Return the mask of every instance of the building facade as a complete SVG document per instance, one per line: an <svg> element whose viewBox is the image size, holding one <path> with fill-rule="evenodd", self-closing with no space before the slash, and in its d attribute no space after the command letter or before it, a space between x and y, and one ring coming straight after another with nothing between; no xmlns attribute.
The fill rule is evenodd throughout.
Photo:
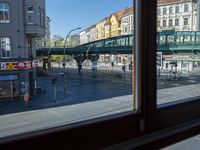
<svg viewBox="0 0 200 150"><path fill-rule="evenodd" d="M117 12L113 14L112 15L110 19L111 27L111 37L118 36L122 35L121 34L121 19L125 11L125 9L122 10Z"/></svg>
<svg viewBox="0 0 200 150"><path fill-rule="evenodd" d="M99 21L96 25L96 39L99 40L106 38L105 37L105 22L106 24L107 17Z"/></svg>
<svg viewBox="0 0 200 150"><path fill-rule="evenodd" d="M80 45L83 44L87 43L88 39L87 41L86 30L84 30L80 32Z"/></svg>
<svg viewBox="0 0 200 150"><path fill-rule="evenodd" d="M129 7L131 8L127 8L124 13L121 19L121 35L124 35L133 34L133 21L134 23L133 16L133 7Z"/></svg>
<svg viewBox="0 0 200 150"><path fill-rule="evenodd" d="M44 47L51 47L51 39L50 24L51 20L50 19L47 15L46 17L45 27L46 29L45 28L46 32L46 35L43 37L39 37L35 38L36 45L36 49Z"/></svg>
<svg viewBox="0 0 200 150"><path fill-rule="evenodd" d="M97 34L96 29L96 25L93 25L87 28L81 32L80 33L80 44L88 43L89 42L96 41L97 40L96 37L96 32Z"/></svg>
<svg viewBox="0 0 200 150"><path fill-rule="evenodd" d="M74 35L70 35L67 40L67 44L66 47L71 48L69 47L74 47L80 45L80 35L78 34L72 34Z"/></svg>
<svg viewBox="0 0 200 150"><path fill-rule="evenodd" d="M36 90L36 68L37 64L35 63L36 57L35 48L36 44L35 40L36 38L45 36L45 0L19 0L15 1L11 0L0 0L0 71L0 100L6 100L15 99L25 95L26 94L33 95Z"/></svg>
<svg viewBox="0 0 200 150"><path fill-rule="evenodd" d="M105 33L105 38L110 38L111 36L111 20L110 19L112 16L113 15L109 16L106 20L104 27Z"/></svg>
<svg viewBox="0 0 200 150"><path fill-rule="evenodd" d="M87 35L88 42L96 41L96 25L93 25L89 27L89 29L88 27L86 31Z"/></svg>
<svg viewBox="0 0 200 150"><path fill-rule="evenodd" d="M176 31L199 31L200 29L200 22L199 18L200 12L200 5L199 7L200 1L198 0L158 0L157 17L157 32L169 30Z"/></svg>
<svg viewBox="0 0 200 150"><path fill-rule="evenodd" d="M157 30L158 32L173 31L200 31L200 0L158 0L157 15ZM194 70L195 69L199 69L200 64L198 59L200 55L191 53L185 54L177 53L179 54L171 54L171 55L162 53L162 62L160 65L161 68L172 71L172 72L175 70L179 72L189 72ZM176 42L186 41L190 41L191 39L190 35L187 36L177 35L176 39L171 38L171 35L166 38L161 37L158 39L160 43L164 43L166 41L170 42L176 40ZM192 58L198 58L196 59L190 59Z"/></svg>

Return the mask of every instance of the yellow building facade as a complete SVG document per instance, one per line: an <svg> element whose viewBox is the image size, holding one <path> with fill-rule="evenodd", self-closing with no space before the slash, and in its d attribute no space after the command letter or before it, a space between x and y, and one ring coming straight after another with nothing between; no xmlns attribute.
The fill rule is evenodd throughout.
<svg viewBox="0 0 200 150"><path fill-rule="evenodd" d="M121 19L126 9L124 9L122 10L117 12L108 17L106 20L104 28L105 28L105 38L113 37L116 36L120 36L121 34Z"/></svg>
<svg viewBox="0 0 200 150"><path fill-rule="evenodd" d="M106 19L108 18L105 18L103 19L96 24L96 40L100 40L105 38L105 27Z"/></svg>
<svg viewBox="0 0 200 150"><path fill-rule="evenodd" d="M117 12L113 14L112 15L110 19L111 25L111 37L116 36L120 36L121 34L121 19L126 9L124 9L122 10Z"/></svg>
<svg viewBox="0 0 200 150"><path fill-rule="evenodd" d="M110 19L112 15L108 17L105 24L105 38L107 38L111 37L111 24Z"/></svg>
<svg viewBox="0 0 200 150"><path fill-rule="evenodd" d="M111 32L110 30L111 34L111 37L118 36L119 36L121 32L120 25L120 24L117 20L116 16L114 15L113 14L110 20L111 20Z"/></svg>

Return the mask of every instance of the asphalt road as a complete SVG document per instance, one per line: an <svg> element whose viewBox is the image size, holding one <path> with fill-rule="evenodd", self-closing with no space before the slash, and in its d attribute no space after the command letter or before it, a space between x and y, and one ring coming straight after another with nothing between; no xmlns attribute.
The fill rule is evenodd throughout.
<svg viewBox="0 0 200 150"><path fill-rule="evenodd" d="M0 106L0 133L0 137L4 137L21 133L24 133L37 130L56 126L90 119L123 112L132 110L132 93L131 84L127 84L109 81L105 81L92 79L83 80L85 79L77 79L67 78L67 94L64 93L64 83L62 77L56 85L56 102L54 96L54 86L50 79L44 78L38 78L38 86L42 87L46 89L46 93L38 95L32 98L27 105L21 100L20 101L16 101L10 104Z"/></svg>

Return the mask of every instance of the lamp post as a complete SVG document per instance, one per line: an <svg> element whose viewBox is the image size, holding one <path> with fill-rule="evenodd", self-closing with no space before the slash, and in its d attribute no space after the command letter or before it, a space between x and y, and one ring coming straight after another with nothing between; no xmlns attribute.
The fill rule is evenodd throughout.
<svg viewBox="0 0 200 150"><path fill-rule="evenodd" d="M66 93L66 74L65 70L66 62L65 52L66 48L67 40L69 36L73 31L81 29L81 27L77 27L79 28L75 28L68 32L68 33L65 39L64 48L64 60L63 64L64 70L64 93Z"/></svg>

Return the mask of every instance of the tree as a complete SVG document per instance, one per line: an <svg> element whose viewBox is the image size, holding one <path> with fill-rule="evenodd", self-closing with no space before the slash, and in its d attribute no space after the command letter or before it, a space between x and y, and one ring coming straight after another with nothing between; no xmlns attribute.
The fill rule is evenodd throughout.
<svg viewBox="0 0 200 150"><path fill-rule="evenodd" d="M55 36L54 34L52 39L53 45L52 43L53 47L64 47L64 39L65 41L64 37L61 36L57 34Z"/></svg>

